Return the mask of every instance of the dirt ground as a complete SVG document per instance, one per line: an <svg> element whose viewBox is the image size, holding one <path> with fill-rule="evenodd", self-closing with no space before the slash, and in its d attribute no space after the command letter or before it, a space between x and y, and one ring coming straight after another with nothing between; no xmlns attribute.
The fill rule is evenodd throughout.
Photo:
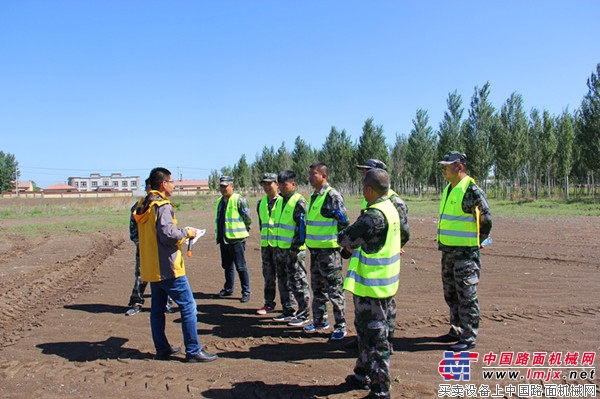
<svg viewBox="0 0 600 399"><path fill-rule="evenodd" d="M357 352L344 346L354 334L352 299L346 295L350 335L342 342L329 341L329 333L305 334L301 330L271 321L273 314L259 316L255 312L263 303L260 253L256 223L247 247L246 256L250 271L253 294L249 303L240 303L239 281L234 296L222 300L212 296L221 289L224 280L212 227L212 211L178 212L181 225L204 227L209 231L195 246L192 258L186 260L187 273L198 304L198 333L204 349L221 357L209 364L186 364L182 355L171 361L155 361L148 319L149 297L143 312L128 318L124 315L133 281L134 246L129 240L127 231L100 231L85 235L74 230L67 234L30 239L6 234L3 227L31 220L0 219L0 397L7 398L153 398L175 397L238 398L361 398L369 392L350 389L343 380L352 371ZM600 218L594 217L509 219L494 217L493 244L482 251L482 276L479 291L482 321L476 350L480 355L479 361L471 364L470 384L505 387L510 384L542 384L541 379L521 378L517 381L502 380L483 381L483 354L507 352L590 353L600 352L600 240ZM444 380L437 369L448 346L434 339L448 330L448 313L441 289L440 256L435 243L436 218L432 217L410 217L411 238L402 261L401 283L397 298L397 328L394 341L395 351L391 360L392 398L436 398L441 384L466 382ZM167 334L174 347L183 344L178 313L167 314ZM550 381L557 383L598 385L596 377L588 374L585 379ZM73 216L52 220L68 227ZM589 372L596 367L570 367ZM498 397L525 397L514 394L502 394Z"/></svg>

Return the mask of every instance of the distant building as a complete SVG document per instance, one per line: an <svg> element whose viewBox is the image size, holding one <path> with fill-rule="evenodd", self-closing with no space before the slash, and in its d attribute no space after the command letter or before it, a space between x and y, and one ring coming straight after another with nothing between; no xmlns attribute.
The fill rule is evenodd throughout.
<svg viewBox="0 0 600 399"><path fill-rule="evenodd" d="M120 173L113 173L109 176L103 176L93 172L89 177L69 177L67 182L69 186L74 186L79 192L106 191L134 191L144 188L140 186L140 176L124 176Z"/></svg>
<svg viewBox="0 0 600 399"><path fill-rule="evenodd" d="M175 186L173 194L188 195L192 195L197 194L203 192L208 192L209 190L208 180L175 180L174 183Z"/></svg>
<svg viewBox="0 0 600 399"><path fill-rule="evenodd" d="M78 191L77 187L72 186L70 185L66 185L62 183L58 183L53 185L46 187L42 190L44 194L58 194L73 193L77 193Z"/></svg>
<svg viewBox="0 0 600 399"><path fill-rule="evenodd" d="M18 190L15 186L15 182L11 180L12 188L12 192L17 192L21 193L25 192L29 193L34 191L33 185L32 181L19 181L18 184Z"/></svg>

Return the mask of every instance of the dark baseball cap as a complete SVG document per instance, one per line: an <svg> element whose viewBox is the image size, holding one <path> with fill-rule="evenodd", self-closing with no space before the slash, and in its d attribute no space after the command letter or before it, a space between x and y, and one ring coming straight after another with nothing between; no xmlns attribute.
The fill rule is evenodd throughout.
<svg viewBox="0 0 600 399"><path fill-rule="evenodd" d="M356 165L357 169L374 169L372 168L382 169L387 171L387 165L383 162L377 159L370 159L364 164L366 165Z"/></svg>
<svg viewBox="0 0 600 399"><path fill-rule="evenodd" d="M449 164L458 163L465 164L466 162L466 158L467 158L466 154L456 151L451 151L447 153L444 156L443 160L438 162L440 164L448 165Z"/></svg>
<svg viewBox="0 0 600 399"><path fill-rule="evenodd" d="M277 174L271 173L265 173L262 178L261 183L264 182L277 182Z"/></svg>
<svg viewBox="0 0 600 399"><path fill-rule="evenodd" d="M219 180L219 184L222 186L227 186L233 183L233 177L232 177L224 175L222 176L221 176Z"/></svg>

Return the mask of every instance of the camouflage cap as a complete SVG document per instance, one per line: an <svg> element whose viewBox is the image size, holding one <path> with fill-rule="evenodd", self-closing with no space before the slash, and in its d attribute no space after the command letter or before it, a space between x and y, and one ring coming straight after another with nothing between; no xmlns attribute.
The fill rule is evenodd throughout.
<svg viewBox="0 0 600 399"><path fill-rule="evenodd" d="M219 184L222 186L227 186L231 184L233 184L233 177L232 177L224 175L222 176L221 176L219 180Z"/></svg>
<svg viewBox="0 0 600 399"><path fill-rule="evenodd" d="M357 169L374 169L372 168L382 169L387 171L387 165L383 162L377 159L370 159L364 164L366 165L356 165Z"/></svg>
<svg viewBox="0 0 600 399"><path fill-rule="evenodd" d="M261 183L264 182L277 182L277 174L271 173L265 173L262 178Z"/></svg>
<svg viewBox="0 0 600 399"><path fill-rule="evenodd" d="M458 163L465 164L466 162L466 154L456 151L451 151L447 153L444 156L443 160L438 162L438 164L448 165L449 164Z"/></svg>

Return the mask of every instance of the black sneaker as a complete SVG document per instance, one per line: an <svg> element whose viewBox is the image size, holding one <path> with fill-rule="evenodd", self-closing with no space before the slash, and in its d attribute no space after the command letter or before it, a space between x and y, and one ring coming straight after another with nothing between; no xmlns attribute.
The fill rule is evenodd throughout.
<svg viewBox="0 0 600 399"><path fill-rule="evenodd" d="M466 351L470 349L472 349L476 347L476 343L474 342L470 342L466 343L462 342L459 342L455 344L450 346L449 349L455 352Z"/></svg>
<svg viewBox="0 0 600 399"><path fill-rule="evenodd" d="M357 375L351 374L353 375L348 375L345 379L346 383L356 389L369 390L370 388L367 380L365 377L364 381L356 376Z"/></svg>
<svg viewBox="0 0 600 399"><path fill-rule="evenodd" d="M215 297L218 298L232 296L233 294L233 292L227 291L224 289L219 292L220 293L215 294Z"/></svg>
<svg viewBox="0 0 600 399"><path fill-rule="evenodd" d="M280 322L289 322L294 319L295 319L295 315L294 314L288 315L290 314L282 314L273 318L273 321Z"/></svg>
<svg viewBox="0 0 600 399"><path fill-rule="evenodd" d="M449 332L436 338L436 341L439 342L447 343L456 342L460 339L460 334L458 334L452 327Z"/></svg>
<svg viewBox="0 0 600 399"><path fill-rule="evenodd" d="M189 363L210 362L211 362L217 359L219 357L215 354L210 354L204 351L205 350L200 350L199 354L193 355L186 355L186 361Z"/></svg>
<svg viewBox="0 0 600 399"><path fill-rule="evenodd" d="M244 303L249 301L250 299L250 295L249 293L245 293L244 295L243 293L241 300L240 298L240 302Z"/></svg>
<svg viewBox="0 0 600 399"><path fill-rule="evenodd" d="M156 354L155 359L158 360L169 360L169 358L173 355L175 355L181 353L181 347L171 347L170 349Z"/></svg>

